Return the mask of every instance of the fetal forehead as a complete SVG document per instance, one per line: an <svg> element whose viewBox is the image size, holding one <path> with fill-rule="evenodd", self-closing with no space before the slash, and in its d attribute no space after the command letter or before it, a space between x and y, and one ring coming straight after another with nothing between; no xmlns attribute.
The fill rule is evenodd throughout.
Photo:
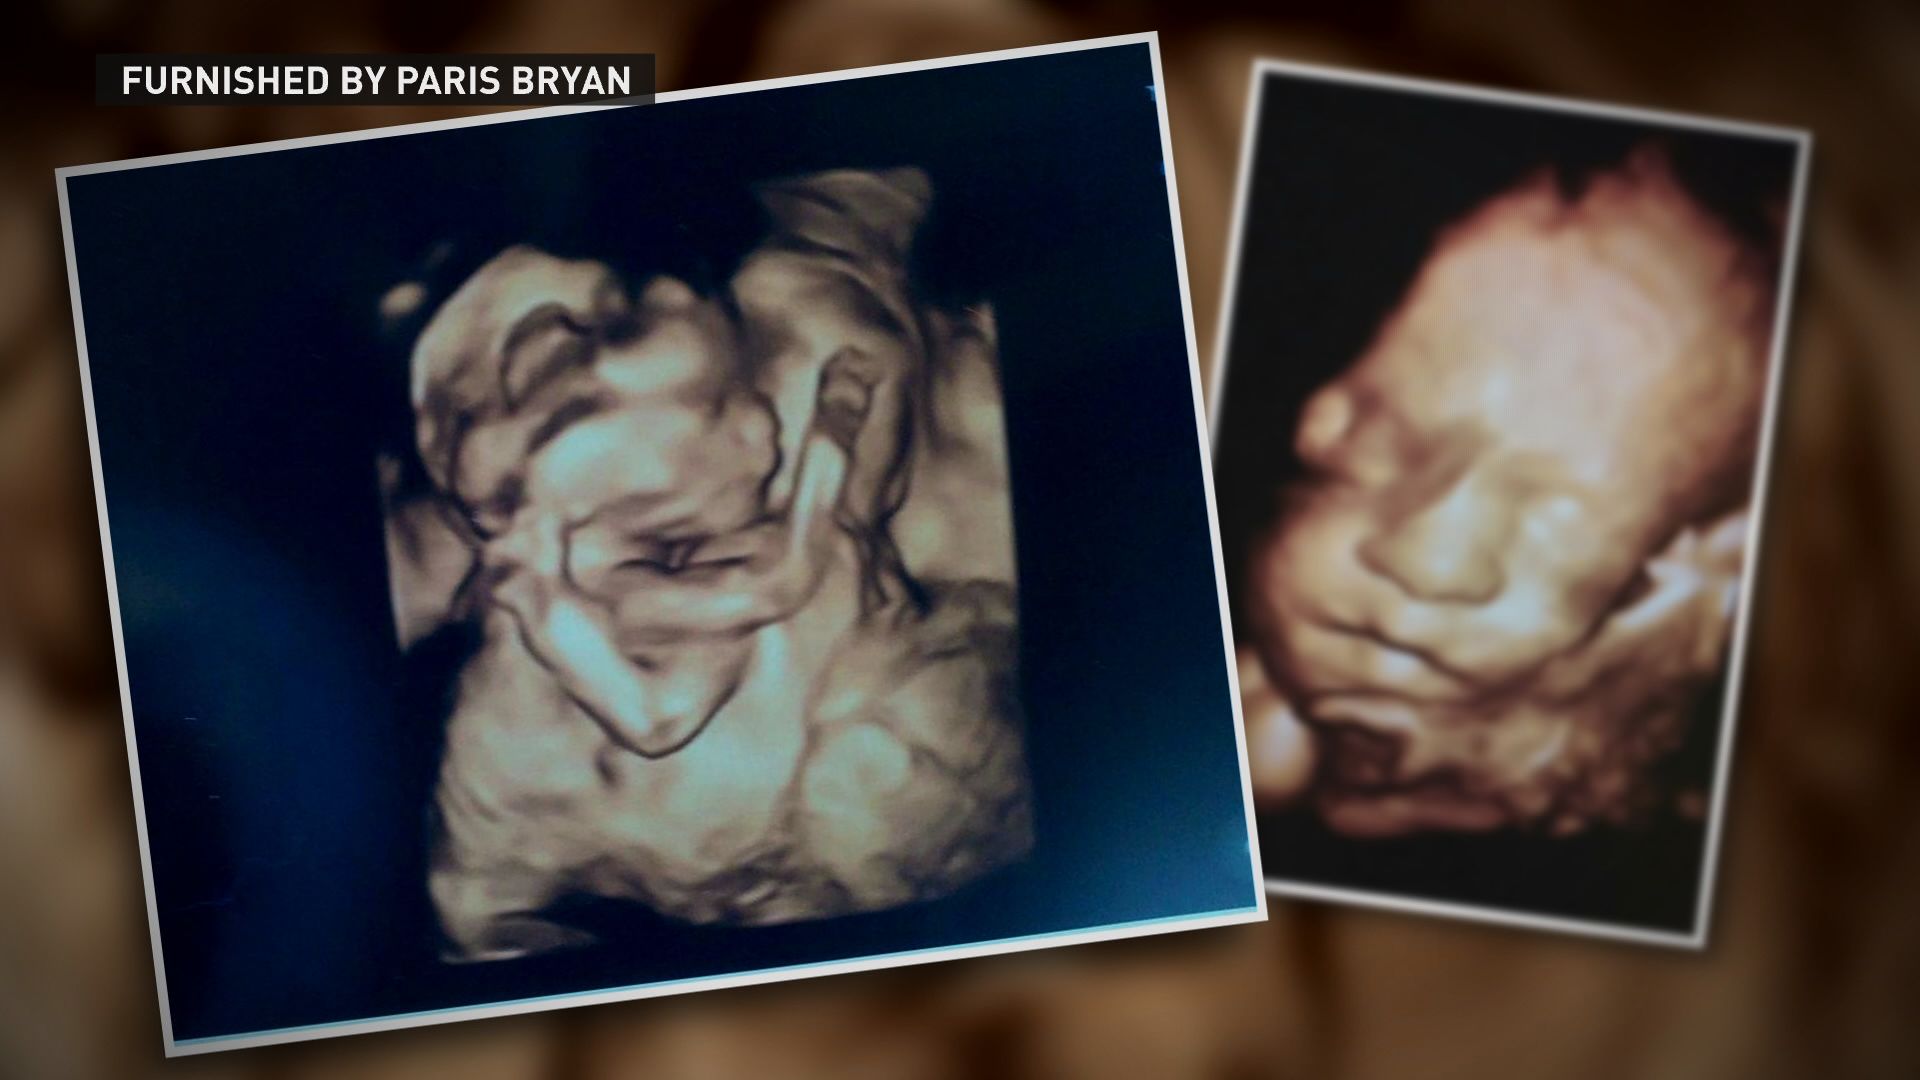
<svg viewBox="0 0 1920 1080"><path fill-rule="evenodd" d="M1301 432L1339 430L1378 420L1405 429L1409 452L1423 439L1464 433L1494 448L1601 460L1682 462L1683 458L1730 452L1760 406L1765 361L1762 346L1745 328L1729 322L1706 326L1714 312L1680 313L1666 326L1577 315L1559 322L1553 304L1538 305L1516 317L1510 305L1438 312L1430 294L1413 296L1356 363L1312 395L1301 415Z"/></svg>
<svg viewBox="0 0 1920 1080"><path fill-rule="evenodd" d="M824 354L841 345L872 348L882 341L903 345L909 334L900 314L882 298L875 284L823 258L772 250L750 258L724 286L708 295L697 294L684 280L661 276L648 279L636 294L642 299L615 335L598 344L592 370L617 376L627 388L660 390L712 399L737 394L753 380L769 353L796 350ZM665 307L646 301L662 294L674 298Z"/></svg>

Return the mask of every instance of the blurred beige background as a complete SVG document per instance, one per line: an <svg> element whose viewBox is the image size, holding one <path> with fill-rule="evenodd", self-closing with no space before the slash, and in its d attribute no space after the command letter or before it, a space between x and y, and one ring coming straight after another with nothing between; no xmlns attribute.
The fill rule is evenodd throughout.
<svg viewBox="0 0 1920 1080"><path fill-rule="evenodd" d="M0 1077L722 1077L1623 1075L1684 1076L1920 1076L1920 790L1910 778L1920 752L1920 667L1910 655L1920 614L1920 61L1920 8L1891 4L1389 3L1352 11L1334 3L1177 5L866 0L621 3L610 0L435 0L397 12L365 0L319 5L66 0L6 13L7 154L0 158L0 774ZM1317 60L1813 127L1814 178L1712 948L1696 956L1282 902L1267 926L162 1062L51 172L54 166L423 119L449 112L368 108L105 110L88 105L91 53L113 51L656 51L664 89L1141 30L1161 30L1193 295L1204 349L1213 338L1248 69L1255 55Z"/></svg>

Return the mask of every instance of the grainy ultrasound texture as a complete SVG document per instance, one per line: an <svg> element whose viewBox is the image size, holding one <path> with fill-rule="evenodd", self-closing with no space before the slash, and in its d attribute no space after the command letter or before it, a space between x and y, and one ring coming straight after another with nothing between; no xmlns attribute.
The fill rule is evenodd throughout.
<svg viewBox="0 0 1920 1080"><path fill-rule="evenodd" d="M759 925L869 911L940 896L1027 854L1033 837L1016 685L1012 538L991 313L938 311L916 302L908 268L913 239L933 193L924 173L909 169L818 173L757 188L772 229L716 296L669 276L624 281L606 265L513 246L482 266L435 311L412 351L412 396L427 491L405 495L389 462L389 548L402 641L412 644L453 623L477 627L479 644L454 678L438 792L430 889L453 959L505 958L593 940L590 932L551 916L555 903L581 896L636 900L667 916L704 924Z"/></svg>

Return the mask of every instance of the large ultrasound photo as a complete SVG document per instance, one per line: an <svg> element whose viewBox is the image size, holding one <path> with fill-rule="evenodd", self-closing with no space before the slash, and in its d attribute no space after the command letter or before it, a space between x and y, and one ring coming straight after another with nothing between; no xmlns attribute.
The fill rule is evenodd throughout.
<svg viewBox="0 0 1920 1080"><path fill-rule="evenodd" d="M1215 387L1216 478L1264 863L1275 890L1294 895L1687 947L1706 941L1752 569L1755 563L1807 139L1796 131L1270 63L1257 70L1232 298Z"/></svg>
<svg viewBox="0 0 1920 1080"><path fill-rule="evenodd" d="M1141 36L657 96L653 103L545 110L66 170L62 175L78 330L168 1053L191 1053L1252 921L1266 914L1207 474L1207 442L1153 36Z"/></svg>

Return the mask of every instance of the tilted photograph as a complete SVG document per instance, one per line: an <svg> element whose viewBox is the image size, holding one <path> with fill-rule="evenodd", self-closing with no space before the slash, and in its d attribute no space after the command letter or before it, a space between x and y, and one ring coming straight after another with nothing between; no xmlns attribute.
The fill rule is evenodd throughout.
<svg viewBox="0 0 1920 1080"><path fill-rule="evenodd" d="M653 104L569 107L62 171L71 271L168 1049L185 1053L1258 920L1265 912L1207 476L1207 447L1154 39L1147 35L660 96Z"/></svg>
<svg viewBox="0 0 1920 1080"><path fill-rule="evenodd" d="M1215 465L1242 696L1268 881L1280 893L1672 945L1703 944L1733 731L1808 139L1794 131L1272 63L1257 67L1229 296L1213 385Z"/></svg>

